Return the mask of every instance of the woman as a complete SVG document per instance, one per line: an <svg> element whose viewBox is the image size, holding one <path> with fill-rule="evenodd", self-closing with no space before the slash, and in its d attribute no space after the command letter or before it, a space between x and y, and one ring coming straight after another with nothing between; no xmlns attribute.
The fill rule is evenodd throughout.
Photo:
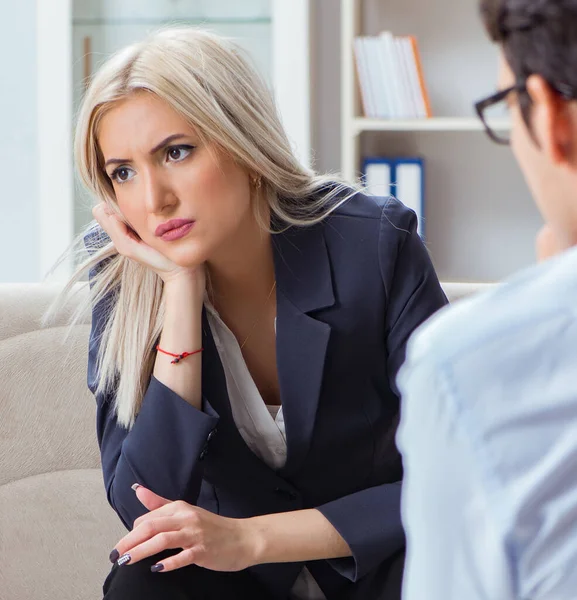
<svg viewBox="0 0 577 600"><path fill-rule="evenodd" d="M162 31L112 57L92 80L80 112L76 142L77 161L83 181L99 201L93 212L98 224L85 237L91 257L79 270L91 270L93 317L89 359L89 385L98 400L97 429L108 500L130 531L110 553L115 565L104 586L105 599L156 598L399 598L404 541L399 508L401 465L394 441L399 405L394 379L412 331L446 302L425 249L416 233L415 215L394 199L378 200L302 168L293 155L267 89L234 45L212 34L188 28Z"/></svg>

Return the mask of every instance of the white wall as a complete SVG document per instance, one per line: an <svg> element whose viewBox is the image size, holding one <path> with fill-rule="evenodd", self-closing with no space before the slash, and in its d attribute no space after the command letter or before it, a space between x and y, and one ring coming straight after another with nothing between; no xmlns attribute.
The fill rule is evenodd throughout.
<svg viewBox="0 0 577 600"><path fill-rule="evenodd" d="M40 252L38 257L41 277L45 276L68 246L72 239L74 219L72 161L72 98L71 29L70 24L71 0L37 0L36 30L37 52L37 84L38 142L39 155L38 168L38 191L40 230ZM72 266L67 261L50 279L67 280Z"/></svg>
<svg viewBox="0 0 577 600"><path fill-rule="evenodd" d="M310 53L311 13L310 0L273 0L274 14L272 35L274 63L273 72L273 85L277 103L283 124L296 155L303 165L309 167L311 162L311 81L310 77L312 57Z"/></svg>
<svg viewBox="0 0 577 600"><path fill-rule="evenodd" d="M39 280L40 268L38 259L39 247L38 190L37 170L38 166L36 102L36 41L35 34L36 0L21 0L9 2L2 0L3 28L0 37L0 282L25 282Z"/></svg>
<svg viewBox="0 0 577 600"><path fill-rule="evenodd" d="M340 0L312 0L312 21L314 29L311 37L313 46L313 81L312 85L314 101L312 112L312 136L314 167L320 171L340 171L341 142L340 129L341 104L340 97Z"/></svg>

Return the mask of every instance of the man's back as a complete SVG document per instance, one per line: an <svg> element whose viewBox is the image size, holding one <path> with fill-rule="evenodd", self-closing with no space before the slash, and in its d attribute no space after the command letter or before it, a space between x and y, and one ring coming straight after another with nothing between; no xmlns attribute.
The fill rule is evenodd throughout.
<svg viewBox="0 0 577 600"><path fill-rule="evenodd" d="M406 363L398 378L403 397L403 415L397 441L404 456L405 475L403 514L407 528L408 548L405 583L405 600L444 600L577 599L577 250L573 250L528 271L488 293L440 312L414 336L409 345Z"/></svg>

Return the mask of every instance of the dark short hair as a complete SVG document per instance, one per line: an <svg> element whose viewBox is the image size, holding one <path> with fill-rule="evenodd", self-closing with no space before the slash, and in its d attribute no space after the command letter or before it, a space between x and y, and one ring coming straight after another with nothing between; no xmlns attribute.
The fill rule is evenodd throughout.
<svg viewBox="0 0 577 600"><path fill-rule="evenodd" d="M505 57L515 76L517 83L524 83L529 76L535 74L540 75L555 88L563 86L577 90L577 0L480 0L480 10L487 30L492 40L502 46ZM522 94L519 99L524 116L527 123L530 104L529 94Z"/></svg>

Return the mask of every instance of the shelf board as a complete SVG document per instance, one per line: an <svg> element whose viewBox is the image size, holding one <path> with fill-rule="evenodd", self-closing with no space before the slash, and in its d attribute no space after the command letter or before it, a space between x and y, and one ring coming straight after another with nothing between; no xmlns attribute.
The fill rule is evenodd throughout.
<svg viewBox="0 0 577 600"><path fill-rule="evenodd" d="M394 120L390 119L376 119L361 117L353 119L353 130L355 135L365 131L437 131L441 132L478 131L483 131L484 127L481 121L477 118L460 117L456 118L440 117L425 119ZM500 131L506 131L510 129L510 120L505 118L490 121L494 129Z"/></svg>
<svg viewBox="0 0 577 600"><path fill-rule="evenodd" d="M105 18L76 18L72 19L73 26L120 26L151 25L158 26L176 23L218 25L270 25L272 21L271 17L251 18L204 18L199 16L193 17L181 16L183 17L149 18L119 18L115 19Z"/></svg>

